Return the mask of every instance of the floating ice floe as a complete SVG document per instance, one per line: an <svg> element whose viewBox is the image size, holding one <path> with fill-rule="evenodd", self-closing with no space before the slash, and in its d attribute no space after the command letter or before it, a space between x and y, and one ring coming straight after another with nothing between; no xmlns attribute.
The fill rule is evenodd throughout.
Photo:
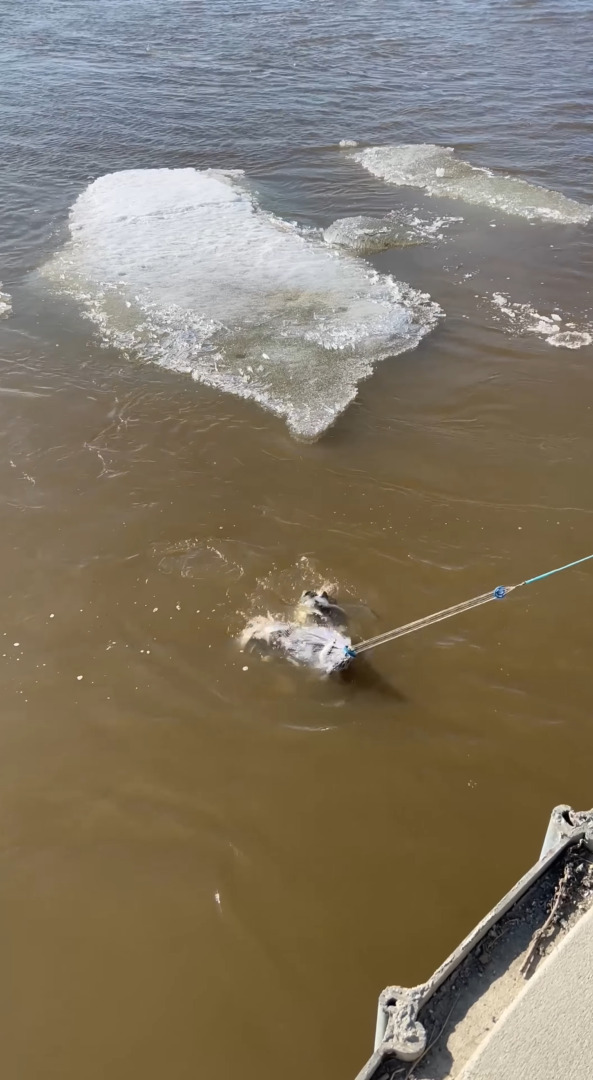
<svg viewBox="0 0 593 1080"><path fill-rule="evenodd" d="M11 296L7 293L2 291L2 284L0 281L0 318L8 317L12 311Z"/></svg>
<svg viewBox="0 0 593 1080"><path fill-rule="evenodd" d="M356 161L375 176L395 185L421 188L430 195L462 200L469 203L486 206L510 214L533 220L563 223L588 223L593 215L593 208L556 192L533 184L521 179L472 165L455 155L453 148L427 144L402 144L364 149L352 155Z"/></svg>
<svg viewBox="0 0 593 1080"><path fill-rule="evenodd" d="M463 219L450 217L421 218L414 212L405 212L401 211L380 218L369 216L356 216L337 219L323 233L324 240L331 246L344 249L356 255L364 255L392 248L412 246L429 242L442 241L445 236L444 230Z"/></svg>
<svg viewBox="0 0 593 1080"><path fill-rule="evenodd" d="M377 361L414 348L443 313L429 296L372 269L349 254L331 250L319 236L302 235L297 228L262 210L241 185L242 173L189 169L130 170L106 175L91 183L77 199L70 213L70 239L41 271L53 286L78 298L104 342L223 390L256 401L286 421L293 434L313 438L323 432L356 396L359 382L370 375Z"/></svg>

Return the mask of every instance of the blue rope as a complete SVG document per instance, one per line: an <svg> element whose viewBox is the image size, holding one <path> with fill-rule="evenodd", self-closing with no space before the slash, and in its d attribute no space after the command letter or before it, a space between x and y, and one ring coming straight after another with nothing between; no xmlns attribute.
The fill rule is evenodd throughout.
<svg viewBox="0 0 593 1080"><path fill-rule="evenodd" d="M578 565L593 558L593 554L592 554L560 567L526 580L522 584L527 585L551 576L562 571Z"/></svg>

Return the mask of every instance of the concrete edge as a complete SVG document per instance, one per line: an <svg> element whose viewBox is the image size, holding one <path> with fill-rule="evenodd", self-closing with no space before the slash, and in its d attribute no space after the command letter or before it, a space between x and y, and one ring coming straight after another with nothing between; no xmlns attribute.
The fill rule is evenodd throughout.
<svg viewBox="0 0 593 1080"><path fill-rule="evenodd" d="M417 1060L425 1052L427 1044L427 1032L417 1016L436 991L453 973L490 930L548 869L565 850L585 837L593 848L593 811L577 812L567 805L559 805L552 811L539 860L526 873L474 928L425 983L412 987L388 986L379 995L374 1052L357 1075L355 1080L371 1080L384 1059L390 1057L409 1062Z"/></svg>

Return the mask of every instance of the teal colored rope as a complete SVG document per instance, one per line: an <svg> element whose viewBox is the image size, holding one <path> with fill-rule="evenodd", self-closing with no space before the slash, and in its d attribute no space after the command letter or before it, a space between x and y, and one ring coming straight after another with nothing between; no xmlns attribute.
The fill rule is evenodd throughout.
<svg viewBox="0 0 593 1080"><path fill-rule="evenodd" d="M537 581L542 580L555 574L578 565L593 558L593 554L587 556L565 565L534 577L526 580L522 584L528 585Z"/></svg>
<svg viewBox="0 0 593 1080"><path fill-rule="evenodd" d="M345 650L347 657L352 660L359 654L400 637L424 628L466 611L495 599L502 599L512 591L523 586L534 583L593 559L593 553L585 557L525 580L517 585L511 586L499 586L494 590L465 602L448 608L363 641Z"/></svg>

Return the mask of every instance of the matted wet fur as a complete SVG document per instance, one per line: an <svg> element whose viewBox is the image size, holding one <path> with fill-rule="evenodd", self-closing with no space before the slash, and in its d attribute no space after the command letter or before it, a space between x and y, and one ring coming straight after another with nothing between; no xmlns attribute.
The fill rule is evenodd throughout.
<svg viewBox="0 0 593 1080"><path fill-rule="evenodd" d="M308 590L302 594L291 619L286 621L269 616L259 616L251 620L240 637L241 648L256 647L283 655L289 662L314 669L325 675L344 670L353 661L351 639L347 633L347 622L345 613L324 588L318 591Z"/></svg>

